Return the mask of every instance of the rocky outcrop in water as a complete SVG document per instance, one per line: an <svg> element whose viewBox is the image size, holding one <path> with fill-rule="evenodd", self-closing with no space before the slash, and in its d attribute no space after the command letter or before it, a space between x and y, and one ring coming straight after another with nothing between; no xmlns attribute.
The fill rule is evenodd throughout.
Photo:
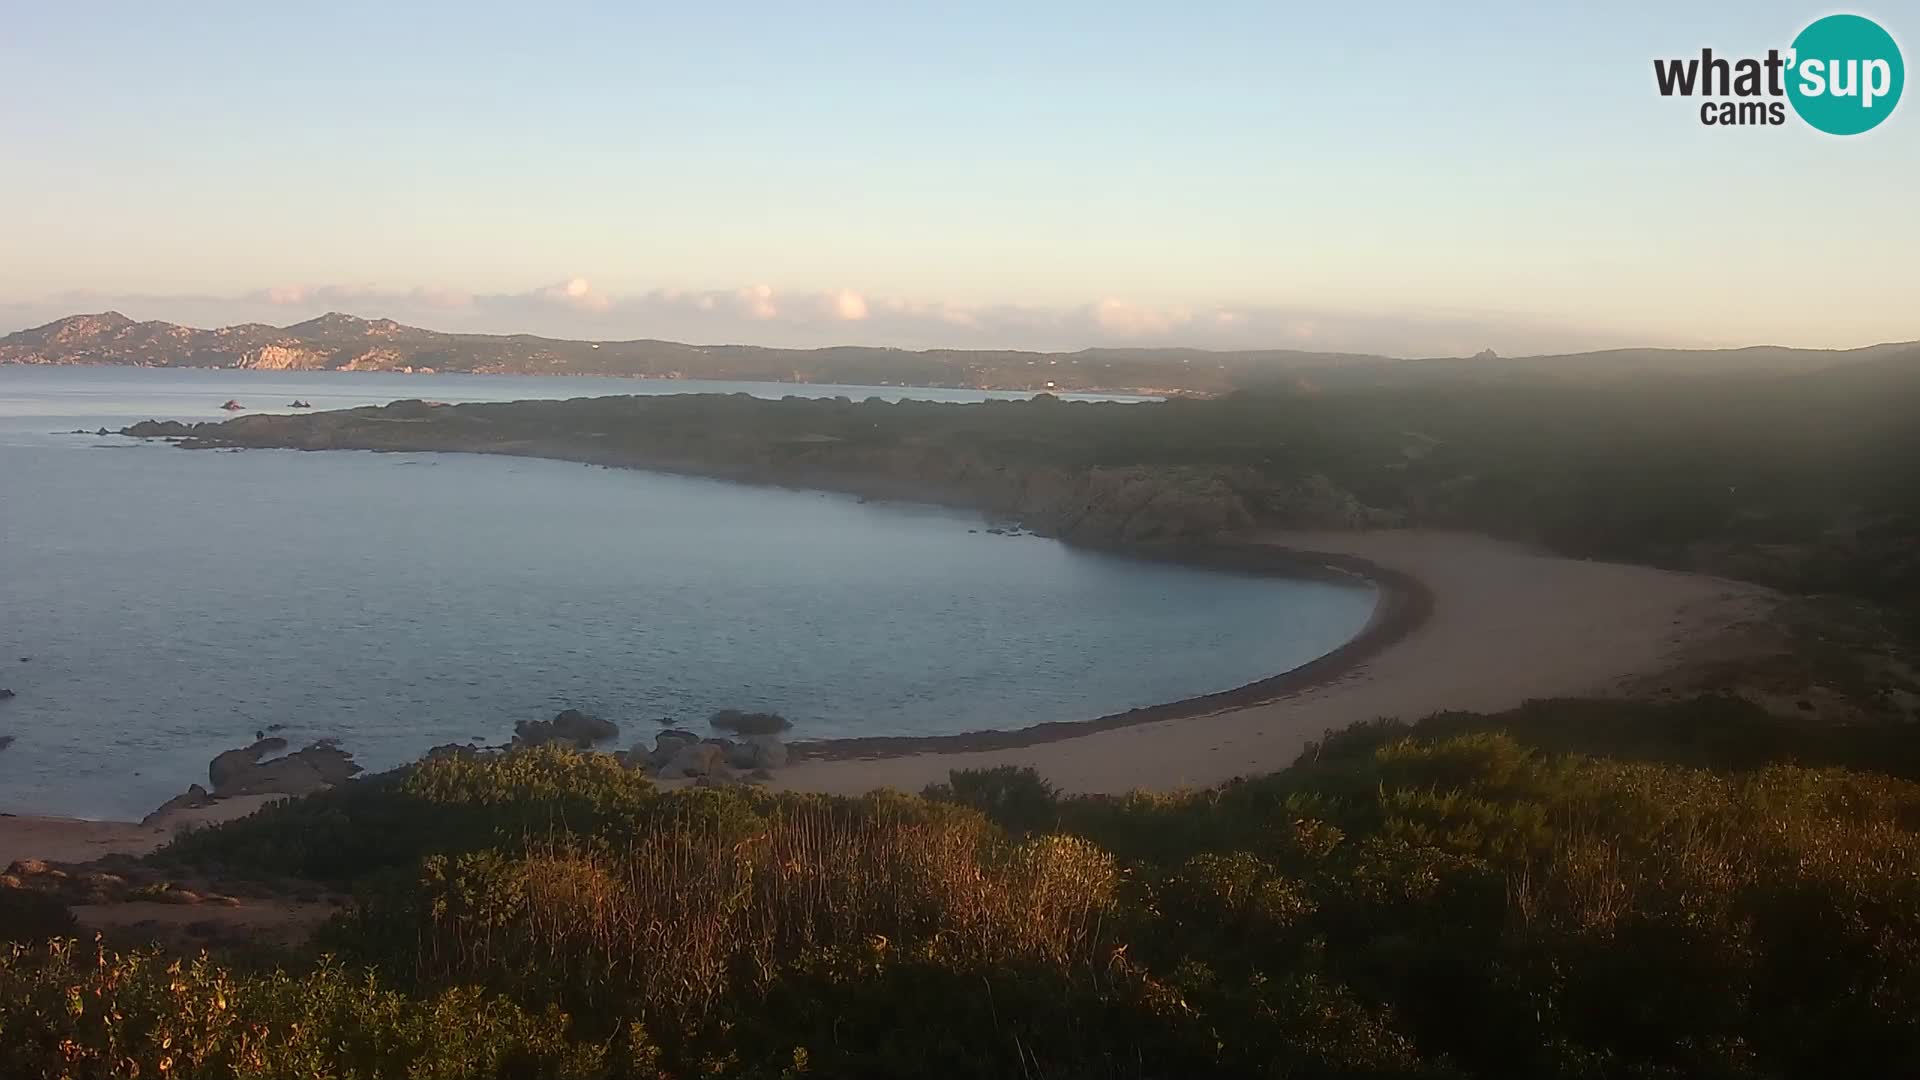
<svg viewBox="0 0 1920 1080"><path fill-rule="evenodd" d="M352 755L340 749L330 741L319 741L299 751L276 758L261 760L264 755L286 749L286 740L266 737L247 747L218 754L209 764L209 780L214 798L259 794L303 795L342 783L364 770L352 761Z"/></svg>
<svg viewBox="0 0 1920 1080"><path fill-rule="evenodd" d="M713 714L708 723L716 729L746 735L766 735L775 734L789 729L793 726L791 722L778 714L769 712L747 712L731 709L724 709Z"/></svg>
<svg viewBox="0 0 1920 1080"><path fill-rule="evenodd" d="M550 721L521 721L515 724L514 744L522 746L539 746L554 743L566 743L585 750L596 743L616 737L620 732L616 723L573 709L568 709L559 713Z"/></svg>

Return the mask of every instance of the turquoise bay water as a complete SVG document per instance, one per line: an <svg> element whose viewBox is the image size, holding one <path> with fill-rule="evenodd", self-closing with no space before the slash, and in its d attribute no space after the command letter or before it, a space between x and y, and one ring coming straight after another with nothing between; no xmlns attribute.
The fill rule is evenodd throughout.
<svg viewBox="0 0 1920 1080"><path fill-rule="evenodd" d="M1336 647L1364 625L1374 600L1367 589L1244 577L1077 551L1045 538L993 536L969 513L557 462L454 454L191 452L122 438L56 434L153 418L216 419L222 400L281 407L298 397L325 409L414 397L456 401L702 390L982 399L980 392L648 382L609 379L0 367L0 684L17 692L0 707L0 810L132 819L205 776L206 759L277 723L293 743L334 736L370 769L394 765L444 741L503 741L516 721L576 706L621 722L621 745L651 738L658 716L704 731L704 717L720 707L779 710L796 722L795 737L949 733L1083 718L1235 686L1288 669Z"/></svg>

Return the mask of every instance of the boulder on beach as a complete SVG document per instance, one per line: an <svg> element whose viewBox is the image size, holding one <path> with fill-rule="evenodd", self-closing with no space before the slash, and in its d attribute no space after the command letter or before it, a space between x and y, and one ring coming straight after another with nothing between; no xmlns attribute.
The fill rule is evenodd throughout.
<svg viewBox="0 0 1920 1080"><path fill-rule="evenodd" d="M777 737L770 735L750 735L738 742L723 741L727 764L733 768L745 771L762 770L784 767L788 759L787 747Z"/></svg>
<svg viewBox="0 0 1920 1080"><path fill-rule="evenodd" d="M637 744L630 752L628 759L651 770L658 770L671 763L683 748L702 742L700 737L693 733L675 729L670 729L657 733L650 751Z"/></svg>
<svg viewBox="0 0 1920 1080"><path fill-rule="evenodd" d="M267 738L242 749L224 752L209 763L209 778L214 796L221 798L243 795L274 794L303 795L342 783L363 770L352 761L352 755L339 749L331 740L321 740L295 753L262 761L263 754L285 749L285 739Z"/></svg>
<svg viewBox="0 0 1920 1080"><path fill-rule="evenodd" d="M793 724L775 712L748 712L731 709L724 709L713 714L709 721L711 726L717 729L745 735L776 734L791 728Z"/></svg>
<svg viewBox="0 0 1920 1080"><path fill-rule="evenodd" d="M186 792L171 798L141 820L141 825L154 825L172 812L182 810L198 809L212 805L215 800L211 794L199 784L192 784Z"/></svg>
<svg viewBox="0 0 1920 1080"><path fill-rule="evenodd" d="M729 775L731 771L725 760L725 752L721 747L710 743L700 742L684 746L677 752L673 759L660 769L658 774L661 779L680 779Z"/></svg>
<svg viewBox="0 0 1920 1080"><path fill-rule="evenodd" d="M787 747L779 738L769 735L755 735L746 737L745 743L752 751L750 768L757 770L784 768L788 764L789 756Z"/></svg>

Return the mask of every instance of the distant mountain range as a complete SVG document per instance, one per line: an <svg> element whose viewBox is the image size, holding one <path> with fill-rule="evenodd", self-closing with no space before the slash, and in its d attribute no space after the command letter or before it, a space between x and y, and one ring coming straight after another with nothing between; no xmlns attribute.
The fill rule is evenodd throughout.
<svg viewBox="0 0 1920 1080"><path fill-rule="evenodd" d="M113 365L310 370L608 375L638 377L1028 390L1181 392L1209 394L1279 382L1320 384L1399 383L1437 376L1533 374L1585 378L1640 374L1800 373L1865 361L1920 361L1920 342L1888 344L1850 350L1813 350L1766 346L1721 350L1629 349L1505 359L1488 352L1474 357L1409 360L1370 355L1282 350L1221 351L1175 348L1109 348L1053 353L982 350L909 350L851 346L793 349L732 345L699 346L661 340L579 341L532 336L446 333L336 313L284 327L253 323L206 330L159 321L139 321L111 312L75 315L0 338L0 364Z"/></svg>

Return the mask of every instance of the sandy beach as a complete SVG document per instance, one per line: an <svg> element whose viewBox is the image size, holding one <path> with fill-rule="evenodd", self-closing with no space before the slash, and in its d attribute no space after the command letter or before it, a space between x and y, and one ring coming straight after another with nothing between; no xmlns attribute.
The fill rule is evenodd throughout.
<svg viewBox="0 0 1920 1080"><path fill-rule="evenodd" d="M280 796L250 795L225 799L209 807L173 810L153 816L148 823L79 820L68 818L0 814L0 870L21 859L34 858L57 863L83 863L114 854L145 855L162 846L178 831L242 817Z"/></svg>
<svg viewBox="0 0 1920 1080"><path fill-rule="evenodd" d="M1645 682L1768 615L1775 594L1747 583L1630 565L1574 560L1471 534L1408 530L1355 533L1270 532L1258 538L1266 545L1366 562L1416 581L1423 591L1421 619L1363 658L1330 666L1324 680L1296 680L1276 699L1171 719L1121 725L1004 749L909 753L859 758L801 760L775 774L774 788L853 794L887 786L912 792L945 779L951 769L1029 766L1069 792L1104 793L1203 786L1286 768L1308 742L1330 729L1377 717L1418 718L1443 709L1498 711L1541 697L1608 695ZM182 826L244 815L265 799L230 800L151 825L0 815L0 866L28 856L63 862L151 851Z"/></svg>
<svg viewBox="0 0 1920 1080"><path fill-rule="evenodd" d="M1710 649L1726 632L1767 617L1776 594L1749 584L1646 567L1569 559L1473 534L1407 530L1354 533L1270 532L1260 541L1295 550L1358 558L1411 577L1427 588L1433 605L1425 620L1404 637L1330 680L1264 703L1171 720L1133 725L1012 749L799 762L776 775L775 787L850 794L887 786L912 792L945 779L952 769L1031 766L1066 792L1105 793L1203 786L1286 768L1307 743L1328 730L1383 716L1412 720L1443 710L1498 711L1536 698L1617 694L1683 662L1692 651Z"/></svg>

